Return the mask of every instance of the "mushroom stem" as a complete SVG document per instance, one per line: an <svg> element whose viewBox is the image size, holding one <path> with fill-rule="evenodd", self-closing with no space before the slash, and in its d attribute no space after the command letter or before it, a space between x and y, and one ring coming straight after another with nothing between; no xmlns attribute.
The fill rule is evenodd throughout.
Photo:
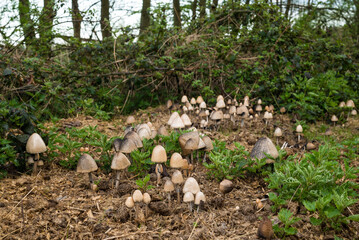
<svg viewBox="0 0 359 240"><path fill-rule="evenodd" d="M168 193L168 207L171 207L171 195L172 194Z"/></svg>
<svg viewBox="0 0 359 240"><path fill-rule="evenodd" d="M38 162L35 158L34 162L32 175L35 176L37 172L37 168Z"/></svg>
<svg viewBox="0 0 359 240"><path fill-rule="evenodd" d="M177 202L180 203L180 188L178 184L176 184L176 188L177 198Z"/></svg>
<svg viewBox="0 0 359 240"><path fill-rule="evenodd" d="M116 170L116 178L115 183L116 181L115 185L115 189L118 189L120 180L120 171L118 170Z"/></svg>
<svg viewBox="0 0 359 240"><path fill-rule="evenodd" d="M204 152L203 163L206 163L206 151Z"/></svg>
<svg viewBox="0 0 359 240"><path fill-rule="evenodd" d="M188 205L189 207L189 211L192 212L192 202L189 202Z"/></svg>
<svg viewBox="0 0 359 240"><path fill-rule="evenodd" d="M241 119L241 127L245 126L244 125L244 119Z"/></svg>
<svg viewBox="0 0 359 240"><path fill-rule="evenodd" d="M156 171L155 170L157 177L157 185L158 187L161 182L161 175L160 171L157 170L159 168L159 164L156 164Z"/></svg>
<svg viewBox="0 0 359 240"><path fill-rule="evenodd" d="M300 142L300 133L298 133L298 142Z"/></svg>
<svg viewBox="0 0 359 240"><path fill-rule="evenodd" d="M279 144L278 137L276 137L276 140L278 146Z"/></svg>
<svg viewBox="0 0 359 240"><path fill-rule="evenodd" d="M90 187L93 183L92 173L90 171L88 174L89 177Z"/></svg>
<svg viewBox="0 0 359 240"><path fill-rule="evenodd" d="M146 204L145 209L145 216L147 219L148 215L148 204Z"/></svg>

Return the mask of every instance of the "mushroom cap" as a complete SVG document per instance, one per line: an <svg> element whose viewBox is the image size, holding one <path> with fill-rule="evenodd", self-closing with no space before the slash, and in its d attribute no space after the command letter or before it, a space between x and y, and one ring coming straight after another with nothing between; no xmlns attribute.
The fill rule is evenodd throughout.
<svg viewBox="0 0 359 240"><path fill-rule="evenodd" d="M197 148L198 144L196 144L194 139L189 139L186 143L184 147L182 149L183 155L187 155L191 153L192 151L197 150Z"/></svg>
<svg viewBox="0 0 359 240"><path fill-rule="evenodd" d="M139 136L141 140L146 139L151 139L151 135L152 137L151 132L153 131L146 129L148 128L140 128L138 131L138 136Z"/></svg>
<svg viewBox="0 0 359 240"><path fill-rule="evenodd" d="M158 135L169 136L169 134L165 126L163 125L162 124L158 130Z"/></svg>
<svg viewBox="0 0 359 240"><path fill-rule="evenodd" d="M190 104L194 104L192 105L196 104L196 99L193 97L192 96L190 103Z"/></svg>
<svg viewBox="0 0 359 240"><path fill-rule="evenodd" d="M357 112L354 108L351 112L351 115L355 116L356 114L357 116Z"/></svg>
<svg viewBox="0 0 359 240"><path fill-rule="evenodd" d="M220 183L219 187L220 191L224 194L226 194L232 191L233 187L233 182L229 180L225 179Z"/></svg>
<svg viewBox="0 0 359 240"><path fill-rule="evenodd" d="M259 106L260 105L262 104L262 100L260 99L259 98L257 102Z"/></svg>
<svg viewBox="0 0 359 240"><path fill-rule="evenodd" d="M143 195L140 190L135 190L132 197L134 202L142 202L143 200Z"/></svg>
<svg viewBox="0 0 359 240"><path fill-rule="evenodd" d="M264 119L272 119L273 117L272 113L271 113L267 111L264 113Z"/></svg>
<svg viewBox="0 0 359 240"><path fill-rule="evenodd" d="M197 148L197 149L201 149L206 148L206 144L205 143L202 139L201 137L199 140L199 142Z"/></svg>
<svg viewBox="0 0 359 240"><path fill-rule="evenodd" d="M180 117L179 113L177 112L173 112L170 117L167 123L167 125L171 125L174 120L178 117Z"/></svg>
<svg viewBox="0 0 359 240"><path fill-rule="evenodd" d="M184 181L183 176L181 172L182 171L177 170L172 174L171 181L175 184L182 184Z"/></svg>
<svg viewBox="0 0 359 240"><path fill-rule="evenodd" d="M221 100L224 100L224 97L222 95L218 95L216 100L217 102Z"/></svg>
<svg viewBox="0 0 359 240"><path fill-rule="evenodd" d="M27 159L28 164L34 164L34 158L31 156L30 155Z"/></svg>
<svg viewBox="0 0 359 240"><path fill-rule="evenodd" d="M137 125L135 129L138 134L139 130L143 129L143 128L147 130L149 132L151 132L151 128L148 124L144 123L145 124L141 124ZM153 124L151 123L150 123L151 125Z"/></svg>
<svg viewBox="0 0 359 240"><path fill-rule="evenodd" d="M201 110L198 115L200 117L206 117L207 115L205 110Z"/></svg>
<svg viewBox="0 0 359 240"><path fill-rule="evenodd" d="M212 120L222 120L224 116L223 117L223 112L220 110L212 112L211 117Z"/></svg>
<svg viewBox="0 0 359 240"><path fill-rule="evenodd" d="M197 205L198 205L202 202L200 201L206 202L206 198L204 194L202 193L204 192L199 191L197 194L196 192L195 199L194 203Z"/></svg>
<svg viewBox="0 0 359 240"><path fill-rule="evenodd" d="M176 152L172 154L170 161L170 167L173 168L182 168L183 164L183 159L181 155L178 153Z"/></svg>
<svg viewBox="0 0 359 240"><path fill-rule="evenodd" d="M340 101L339 107L341 108L346 106L346 104L343 100L341 103Z"/></svg>
<svg viewBox="0 0 359 240"><path fill-rule="evenodd" d="M285 107L281 107L280 110L281 113L285 113L286 111Z"/></svg>
<svg viewBox="0 0 359 240"><path fill-rule="evenodd" d="M237 115L241 116L241 118L247 118L249 116L249 112L247 107L244 105L243 105L237 108Z"/></svg>
<svg viewBox="0 0 359 240"><path fill-rule="evenodd" d="M191 131L193 132L189 132L182 134L179 138L179 142L182 150L184 149L186 144L188 140L193 139L194 142L192 144L197 147L199 142L199 135L198 131Z"/></svg>
<svg viewBox="0 0 359 240"><path fill-rule="evenodd" d="M151 202L151 198L149 194L147 192L143 194L143 201L145 204L149 204Z"/></svg>
<svg viewBox="0 0 359 240"><path fill-rule="evenodd" d="M281 137L282 136L282 132L280 128L278 127L277 127L274 132L274 136L277 137Z"/></svg>
<svg viewBox="0 0 359 240"><path fill-rule="evenodd" d="M338 120L338 119L336 115L332 115L331 120L333 122L337 122Z"/></svg>
<svg viewBox="0 0 359 240"><path fill-rule="evenodd" d="M135 150L137 150L137 147L135 143L132 139L126 138L122 140L121 139L119 146L119 150L117 151L124 153L130 153Z"/></svg>
<svg viewBox="0 0 359 240"><path fill-rule="evenodd" d="M186 112L184 113L188 112L188 108L185 106L182 107L183 112Z"/></svg>
<svg viewBox="0 0 359 240"><path fill-rule="evenodd" d="M303 129L301 125L299 125L301 124L297 125L296 130L297 133L302 133L303 131Z"/></svg>
<svg viewBox="0 0 359 240"><path fill-rule="evenodd" d="M354 101L352 100L348 100L346 104L346 107L353 108L355 107Z"/></svg>
<svg viewBox="0 0 359 240"><path fill-rule="evenodd" d="M174 185L172 181L170 180L166 180L165 184L164 185L164 191L166 192L170 192L174 191L175 187L174 189Z"/></svg>
<svg viewBox="0 0 359 240"><path fill-rule="evenodd" d="M206 149L204 150L209 151L213 150L213 144L211 139L207 136L203 136L202 139L206 145Z"/></svg>
<svg viewBox="0 0 359 240"><path fill-rule="evenodd" d="M231 105L233 106L230 106L229 110L229 114L236 114L236 110L237 112L236 107L237 106Z"/></svg>
<svg viewBox="0 0 359 240"><path fill-rule="evenodd" d="M197 104L200 104L205 101L204 100L202 97L202 96L198 96L196 100Z"/></svg>
<svg viewBox="0 0 359 240"><path fill-rule="evenodd" d="M233 105L237 107L238 106L238 102L235 98L233 101Z"/></svg>
<svg viewBox="0 0 359 240"><path fill-rule="evenodd" d="M200 103L199 107L200 109L204 109L207 108L206 103L204 101Z"/></svg>
<svg viewBox="0 0 359 240"><path fill-rule="evenodd" d="M142 148L143 146L142 140L141 139L138 133L134 131L130 131L125 134L124 139L129 139L133 140L137 148Z"/></svg>
<svg viewBox="0 0 359 240"><path fill-rule="evenodd" d="M127 198L125 202L126 207L131 208L135 207L134 206L134 201L132 197L131 196Z"/></svg>
<svg viewBox="0 0 359 240"><path fill-rule="evenodd" d="M312 150L316 148L316 147L313 143L309 142L308 144L307 142L307 148L308 150Z"/></svg>
<svg viewBox="0 0 359 240"><path fill-rule="evenodd" d="M116 170L122 170L126 168L131 165L131 163L127 157L122 153L120 152L116 152L114 156L111 165L111 169Z"/></svg>
<svg viewBox="0 0 359 240"><path fill-rule="evenodd" d="M230 119L231 115L227 113L223 114L223 119Z"/></svg>
<svg viewBox="0 0 359 240"><path fill-rule="evenodd" d="M225 108L226 107L225 103L223 99L220 99L218 102L217 100L216 107L220 109L222 108Z"/></svg>
<svg viewBox="0 0 359 240"><path fill-rule="evenodd" d="M232 104L232 100L230 99L227 100L227 105L231 105Z"/></svg>
<svg viewBox="0 0 359 240"><path fill-rule="evenodd" d="M157 163L163 163L167 161L167 156L166 151L164 147L160 145L157 145L153 150L151 158L151 161Z"/></svg>
<svg viewBox="0 0 359 240"><path fill-rule="evenodd" d="M184 103L188 102L188 99L186 95L183 95L181 99L181 102Z"/></svg>
<svg viewBox="0 0 359 240"><path fill-rule="evenodd" d="M43 140L39 134L35 133L33 133L29 138L26 145L26 151L31 154L36 154L41 153L46 151L46 146Z"/></svg>
<svg viewBox="0 0 359 240"><path fill-rule="evenodd" d="M264 153L273 157L273 158L277 158L279 155L278 151L273 143L269 138L265 137L263 137L258 140L252 150L250 156L253 159L257 158L260 159L266 158L266 156ZM273 162L269 160L268 159L267 163Z"/></svg>
<svg viewBox="0 0 359 240"><path fill-rule="evenodd" d="M185 127L185 125L182 120L180 116L179 116L175 118L171 125L171 128L174 129L180 129Z"/></svg>
<svg viewBox="0 0 359 240"><path fill-rule="evenodd" d="M99 168L98 167L94 159L88 154L84 154L79 158L77 166L77 172L82 173L87 173L95 171Z"/></svg>
<svg viewBox="0 0 359 240"><path fill-rule="evenodd" d="M186 192L183 197L183 202L187 203L189 202L193 202L194 200L194 194L190 192Z"/></svg>
<svg viewBox="0 0 359 240"><path fill-rule="evenodd" d="M135 123L135 119L134 116L131 115L127 117L125 124L128 125Z"/></svg>
<svg viewBox="0 0 359 240"><path fill-rule="evenodd" d="M172 108L173 104L172 100L169 99L166 104L166 106L168 109Z"/></svg>
<svg viewBox="0 0 359 240"><path fill-rule="evenodd" d="M257 104L259 105L256 105L255 111L259 112L263 110L261 105Z"/></svg>
<svg viewBox="0 0 359 240"><path fill-rule="evenodd" d="M187 127L192 125L192 124L191 120L187 114L182 114L181 119L185 126Z"/></svg>
<svg viewBox="0 0 359 240"><path fill-rule="evenodd" d="M183 193L190 192L193 194L195 194L200 191L200 188L198 184L197 180L192 177L189 177L185 182L184 186L183 187Z"/></svg>

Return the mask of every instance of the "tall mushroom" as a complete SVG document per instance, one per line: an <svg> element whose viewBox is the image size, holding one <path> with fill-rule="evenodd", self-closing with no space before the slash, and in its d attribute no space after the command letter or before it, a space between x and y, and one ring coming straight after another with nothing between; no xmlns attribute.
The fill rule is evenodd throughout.
<svg viewBox="0 0 359 240"><path fill-rule="evenodd" d="M187 192L184 194L183 201L183 202L188 203L190 213L191 211L192 213L192 207L194 199L194 196L192 192Z"/></svg>
<svg viewBox="0 0 359 240"><path fill-rule="evenodd" d="M153 150L152 154L151 159L152 162L156 163L155 170L157 177L157 185L159 185L161 181L161 175L163 171L163 168L162 163L165 163L167 160L167 155L166 151L163 146L159 145L157 145Z"/></svg>
<svg viewBox="0 0 359 240"><path fill-rule="evenodd" d="M168 206L171 207L171 191L172 193L175 189L173 182L171 180L167 180L164 185L164 190L166 194L167 192L168 202Z"/></svg>
<svg viewBox="0 0 359 240"><path fill-rule="evenodd" d="M174 184L177 195L177 200L179 204L180 201L180 186L178 186L184 182L184 180L182 174L179 170L176 170L173 174L171 178L171 180L173 183Z"/></svg>
<svg viewBox="0 0 359 240"><path fill-rule="evenodd" d="M35 133L33 133L29 138L26 145L26 151L31 154L35 155L33 169L33 174L34 176L37 172L37 166L39 162L40 158L40 155L38 154L45 152L46 150L46 146L43 140L39 134Z"/></svg>
<svg viewBox="0 0 359 240"><path fill-rule="evenodd" d="M120 179L120 171L125 169L132 164L130 162L128 159L124 154L119 152L120 153L115 153L111 165L111 169L113 169L116 173L116 180L115 187L117 190L119 185Z"/></svg>
<svg viewBox="0 0 359 240"><path fill-rule="evenodd" d="M98 168L98 167L94 159L88 154L83 154L79 159L77 166L77 172L82 173L88 173L90 185L90 188L92 188L93 183L92 172L96 171Z"/></svg>
<svg viewBox="0 0 359 240"><path fill-rule="evenodd" d="M148 206L151 201L151 198L149 194L148 193L144 193L143 196L143 201L146 205L145 213L145 217L149 216L148 215Z"/></svg>
<svg viewBox="0 0 359 240"><path fill-rule="evenodd" d="M196 193L195 197L194 204L197 205L197 213L199 210L201 205L202 205L206 202L206 198L204 194L202 193L204 192L198 191L200 192Z"/></svg>
<svg viewBox="0 0 359 240"><path fill-rule="evenodd" d="M303 131L303 129L301 125L299 124L298 126L297 124L296 131L298 135L298 142L300 142L300 136Z"/></svg>
<svg viewBox="0 0 359 240"><path fill-rule="evenodd" d="M282 135L282 132L280 128L278 127L277 127L274 132L274 135L276 138L277 145L279 145L278 142L279 137L283 136Z"/></svg>

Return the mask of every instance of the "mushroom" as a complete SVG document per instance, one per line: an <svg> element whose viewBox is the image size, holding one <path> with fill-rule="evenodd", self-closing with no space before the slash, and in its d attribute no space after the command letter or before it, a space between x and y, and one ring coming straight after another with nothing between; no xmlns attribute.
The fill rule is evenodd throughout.
<svg viewBox="0 0 359 240"><path fill-rule="evenodd" d="M316 147L312 142L308 142L306 146L307 148L307 150L312 150L316 148Z"/></svg>
<svg viewBox="0 0 359 240"><path fill-rule="evenodd" d="M351 112L352 117L353 116L356 116L357 114L357 112L354 108Z"/></svg>
<svg viewBox="0 0 359 240"><path fill-rule="evenodd" d="M171 180L173 183L174 184L177 195L177 200L179 204L180 201L180 186L178 186L184 182L184 180L182 174L179 170L176 170L173 174L171 178Z"/></svg>
<svg viewBox="0 0 359 240"><path fill-rule="evenodd" d="M166 104L166 106L169 111L169 113L170 113L173 106L173 104L172 100L169 99Z"/></svg>
<svg viewBox="0 0 359 240"><path fill-rule="evenodd" d="M264 207L262 201L261 200L257 198L256 200L257 208L258 209L262 209Z"/></svg>
<svg viewBox="0 0 359 240"><path fill-rule="evenodd" d="M92 172L96 171L98 168L98 167L94 159L88 154L83 154L79 159L77 166L77 172L82 173L88 173L90 185L90 188L92 188L93 183Z"/></svg>
<svg viewBox="0 0 359 240"><path fill-rule="evenodd" d="M34 161L33 170L32 174L35 175L37 172L37 167L40 159L40 155L38 154L45 152L46 150L46 146L43 140L39 134L35 133L33 133L29 138L26 145L26 151L31 154L34 154L35 156Z"/></svg>
<svg viewBox="0 0 359 240"><path fill-rule="evenodd" d="M256 159L254 158L260 159L267 158L266 154L269 155L274 158L277 158L279 155L278 151L273 143L269 138L265 137L261 138L255 143L255 144L251 152L250 156L252 159ZM266 163L274 163L274 161L270 159L266 159Z"/></svg>
<svg viewBox="0 0 359 240"><path fill-rule="evenodd" d="M216 106L218 109L221 109L226 107L225 103L223 99L219 99L221 100L217 101Z"/></svg>
<svg viewBox="0 0 359 240"><path fill-rule="evenodd" d="M173 153L170 159L170 167L173 168L179 168L179 169L183 167L184 161L182 157L179 153L175 152L176 153Z"/></svg>
<svg viewBox="0 0 359 240"><path fill-rule="evenodd" d="M135 119L134 116L130 115L131 116L128 116L125 123L126 125L130 125L134 123L135 123Z"/></svg>
<svg viewBox="0 0 359 240"><path fill-rule="evenodd" d="M202 139L205 144L206 145L205 150L203 161L204 162L206 162L206 156L207 152L208 152L212 151L214 147L213 146L212 140L207 136L203 136Z"/></svg>
<svg viewBox="0 0 359 240"><path fill-rule="evenodd" d="M124 139L131 139L135 144L137 148L142 148L143 146L143 144L140 136L137 132L133 131L129 131L125 134Z"/></svg>
<svg viewBox="0 0 359 240"><path fill-rule="evenodd" d="M298 142L300 142L300 135L303 131L303 129L301 125L300 124L296 127L296 131L298 135Z"/></svg>
<svg viewBox="0 0 359 240"><path fill-rule="evenodd" d="M133 198L131 196L127 198L125 202L126 207L130 209L132 209L134 206L135 205L134 202ZM130 210L130 219L132 218L132 214Z"/></svg>
<svg viewBox="0 0 359 240"><path fill-rule="evenodd" d="M237 108L237 113L236 111L237 115L241 118L241 127L245 126L244 125L244 121L249 115L249 113L247 107L244 105L241 106Z"/></svg>
<svg viewBox="0 0 359 240"><path fill-rule="evenodd" d="M268 125L268 123L273 117L272 113L271 113L267 111L264 113L263 119L264 117L266 126Z"/></svg>
<svg viewBox="0 0 359 240"><path fill-rule="evenodd" d="M256 106L255 111L259 113L258 114L260 117L260 112L263 110L261 105L259 104L257 105Z"/></svg>
<svg viewBox="0 0 359 240"><path fill-rule="evenodd" d="M218 129L218 123L224 118L223 113L221 110L216 111L212 112L211 117L210 115L211 120L215 121L215 127L217 131Z"/></svg>
<svg viewBox="0 0 359 240"><path fill-rule="evenodd" d="M198 96L196 100L197 104L200 104L205 101L204 100L202 97L202 96Z"/></svg>
<svg viewBox="0 0 359 240"><path fill-rule="evenodd" d="M222 181L221 182L219 186L219 189L223 195L223 198L225 198L225 195L230 192L232 191L233 187L233 182L229 180L225 179Z"/></svg>
<svg viewBox="0 0 359 240"><path fill-rule="evenodd" d="M142 201L143 203L143 195L140 190L135 190L132 196L134 202L136 214L136 217L139 221L144 222L145 219L144 218L143 213L139 207L138 206Z"/></svg>
<svg viewBox="0 0 359 240"><path fill-rule="evenodd" d="M221 101L219 100L224 100L224 97L222 95L218 95L216 101L217 102Z"/></svg>
<svg viewBox="0 0 359 240"><path fill-rule="evenodd" d="M190 127L192 124L191 120L187 114L182 114L181 119L183 123L185 126L186 127Z"/></svg>
<svg viewBox="0 0 359 240"><path fill-rule="evenodd" d="M195 98L193 96L190 101L190 104L195 105L197 103Z"/></svg>
<svg viewBox="0 0 359 240"><path fill-rule="evenodd" d="M197 147L199 143L199 135L197 131L191 131L193 132L188 132L183 134L179 137L179 141L182 152L184 156L191 154L191 164L193 160L193 156L192 153Z"/></svg>
<svg viewBox="0 0 359 240"><path fill-rule="evenodd" d="M257 234L259 238L263 238L267 240L269 240L273 237L274 233L273 230L272 223L266 216L260 223L259 225Z"/></svg>
<svg viewBox="0 0 359 240"><path fill-rule="evenodd" d="M173 182L171 180L167 180L164 185L164 190L167 194L168 200L168 206L171 207L171 191L172 193L175 189Z"/></svg>
<svg viewBox="0 0 359 240"><path fill-rule="evenodd" d="M192 204L193 206L194 197L193 193L189 192L187 192L184 194L183 201L183 202L188 203L190 213L191 211L192 213Z"/></svg>
<svg viewBox="0 0 359 240"><path fill-rule="evenodd" d="M173 121L170 126L171 126L172 129L176 129L176 130L180 129L185 128L185 125L182 120L180 116L179 116L177 117L173 120Z"/></svg>
<svg viewBox="0 0 359 240"><path fill-rule="evenodd" d="M332 115L331 120L333 123L335 127L336 122L338 122L338 119L336 115Z"/></svg>
<svg viewBox="0 0 359 240"><path fill-rule="evenodd" d="M274 135L276 138L277 145L279 145L278 142L279 137L283 136L282 135L282 132L280 128L278 127L277 127L274 132Z"/></svg>
<svg viewBox="0 0 359 240"><path fill-rule="evenodd" d="M144 193L143 196L143 202L146 204L145 213L146 218L148 215L148 206L151 201L151 198L149 194L148 193Z"/></svg>
<svg viewBox="0 0 359 240"><path fill-rule="evenodd" d="M162 163L165 163L167 160L167 155L166 151L163 146L159 145L157 145L153 150L152 154L151 159L152 162L156 163L155 170L157 177L157 185L159 185L161 181L161 175L163 171L163 168Z"/></svg>
<svg viewBox="0 0 359 240"><path fill-rule="evenodd" d="M190 192L194 194L195 194L200 191L200 189L197 181L193 177L189 177L185 182L184 186L183 187L183 193Z"/></svg>
<svg viewBox="0 0 359 240"><path fill-rule="evenodd" d="M247 107L250 105L249 102L249 96L245 96L244 99L244 101L243 105Z"/></svg>
<svg viewBox="0 0 359 240"><path fill-rule="evenodd" d="M200 192L196 193L195 197L194 204L198 206L197 209L197 213L199 210L201 205L202 205L206 202L206 198L204 194L202 193L204 192L198 191Z"/></svg>
<svg viewBox="0 0 359 240"><path fill-rule="evenodd" d="M183 103L183 104L187 102L189 102L187 96L185 95L183 95L181 99L181 103Z"/></svg>
<svg viewBox="0 0 359 240"><path fill-rule="evenodd" d="M115 153L111 165L111 169L115 170L116 174L116 180L115 187L117 190L119 185L120 179L120 170L124 170L125 169L129 166L131 165L131 163L128 159L123 153L119 152L120 153Z"/></svg>

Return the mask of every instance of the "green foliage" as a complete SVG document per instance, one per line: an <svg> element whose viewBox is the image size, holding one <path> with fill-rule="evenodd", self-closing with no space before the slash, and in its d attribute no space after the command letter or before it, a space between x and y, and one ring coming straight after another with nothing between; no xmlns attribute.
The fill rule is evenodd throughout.
<svg viewBox="0 0 359 240"><path fill-rule="evenodd" d="M136 185L137 185L139 190L143 193L144 193L153 188L155 187L153 185L149 185L150 175L151 174L147 174L143 179L137 179L136 181Z"/></svg>
<svg viewBox="0 0 359 240"><path fill-rule="evenodd" d="M281 222L281 224L277 224L273 226L273 229L277 237L284 238L285 236L294 235L297 233L297 229L293 227L292 226L297 222L301 219L300 218L294 217L292 212L290 210L286 209L281 209L278 214L278 217ZM283 225L283 227L280 227L280 225Z"/></svg>
<svg viewBox="0 0 359 240"><path fill-rule="evenodd" d="M246 168L245 168L248 163L248 159L249 153L245 151L243 146L236 142L234 144L236 148L233 150L226 149L223 144L216 141L214 145L214 149L209 155L211 163L202 163L209 170L208 175L220 181L225 178L229 179L233 179L234 177L238 177L243 176L244 172Z"/></svg>

